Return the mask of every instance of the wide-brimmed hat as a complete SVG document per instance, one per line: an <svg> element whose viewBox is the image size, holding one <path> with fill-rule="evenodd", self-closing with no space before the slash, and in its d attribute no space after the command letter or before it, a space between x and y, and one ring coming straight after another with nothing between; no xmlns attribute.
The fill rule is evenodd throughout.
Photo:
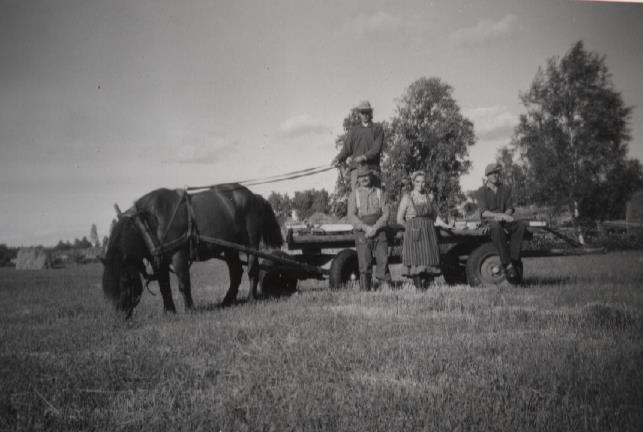
<svg viewBox="0 0 643 432"><path fill-rule="evenodd" d="M410 177L411 181L414 181L416 177L421 176L422 176L426 177L426 173L424 171L418 170L410 174Z"/></svg>
<svg viewBox="0 0 643 432"><path fill-rule="evenodd" d="M369 101L365 100L365 101L360 102L358 106L357 105L357 110L360 112L371 112L374 110L373 109Z"/></svg>
<svg viewBox="0 0 643 432"><path fill-rule="evenodd" d="M485 169L485 176L488 176L493 173L499 173L502 169L501 165L496 163L490 163Z"/></svg>
<svg viewBox="0 0 643 432"><path fill-rule="evenodd" d="M368 168L368 166L361 166L357 168L357 173L356 171L357 178L366 176L370 176L372 172L371 169Z"/></svg>

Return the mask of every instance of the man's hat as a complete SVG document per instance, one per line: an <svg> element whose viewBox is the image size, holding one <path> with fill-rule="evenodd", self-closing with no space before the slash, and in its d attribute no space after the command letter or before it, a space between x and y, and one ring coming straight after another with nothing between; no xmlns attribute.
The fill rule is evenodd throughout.
<svg viewBox="0 0 643 432"><path fill-rule="evenodd" d="M356 172L357 178L371 175L372 171L366 166L361 166L357 168L357 174Z"/></svg>
<svg viewBox="0 0 643 432"><path fill-rule="evenodd" d="M497 173L501 171L502 169L501 165L496 163L490 163L485 169L485 176L488 176L493 173Z"/></svg>
<svg viewBox="0 0 643 432"><path fill-rule="evenodd" d="M369 101L366 100L361 102L360 103L357 107L357 110L360 112L372 112L373 110L371 105Z"/></svg>

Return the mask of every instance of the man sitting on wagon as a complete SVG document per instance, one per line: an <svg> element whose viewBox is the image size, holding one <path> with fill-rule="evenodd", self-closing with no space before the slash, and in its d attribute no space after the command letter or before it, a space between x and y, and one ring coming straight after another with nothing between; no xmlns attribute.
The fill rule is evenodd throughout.
<svg viewBox="0 0 643 432"><path fill-rule="evenodd" d="M348 217L355 230L355 240L360 276L360 289L367 291L371 290L372 261L374 257L376 261L376 277L380 282L389 283L390 275L388 271L388 242L385 230L389 217L389 210L382 189L372 185L372 171L366 166L357 167L356 175L358 186L352 192L348 201Z"/></svg>
<svg viewBox="0 0 643 432"><path fill-rule="evenodd" d="M484 184L477 192L478 207L482 221L486 223L490 230L492 242L497 249L508 279L519 279L521 246L527 225L525 221L515 219L513 215L515 211L512 201L512 190L501 183L501 173L502 169L499 164L493 163L486 167L485 172L486 180Z"/></svg>

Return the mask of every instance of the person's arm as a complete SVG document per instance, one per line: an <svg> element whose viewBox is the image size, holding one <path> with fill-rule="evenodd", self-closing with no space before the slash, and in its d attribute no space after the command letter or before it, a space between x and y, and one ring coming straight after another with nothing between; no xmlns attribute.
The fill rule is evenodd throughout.
<svg viewBox="0 0 643 432"><path fill-rule="evenodd" d="M403 225L405 224L405 218L408 205L409 204L407 195L405 194L401 197L400 203L398 209L396 220L398 224Z"/></svg>
<svg viewBox="0 0 643 432"><path fill-rule="evenodd" d="M513 216L512 218L511 213L496 212L488 211L490 210L486 210L481 212L481 217L483 220L487 220L502 221L509 222L513 221Z"/></svg>
<svg viewBox="0 0 643 432"><path fill-rule="evenodd" d="M352 224L355 230L364 230L364 223L359 219L358 215L358 211L356 203L356 196L355 196L358 192L357 190L353 190L349 196L347 214L349 222Z"/></svg>
<svg viewBox="0 0 643 432"><path fill-rule="evenodd" d="M350 131L345 138L342 148L339 154L333 159L332 164L335 166L340 164L347 160L347 159L351 154L351 147L350 142L351 140Z"/></svg>
<svg viewBox="0 0 643 432"><path fill-rule="evenodd" d="M448 229L451 229L451 227L438 215L437 214L434 225L440 227Z"/></svg>
<svg viewBox="0 0 643 432"><path fill-rule="evenodd" d="M372 227L374 231L376 231L382 228L387 225L390 216L389 207L387 203L383 192L382 191L380 202L379 204L382 212L382 214L375 223Z"/></svg>

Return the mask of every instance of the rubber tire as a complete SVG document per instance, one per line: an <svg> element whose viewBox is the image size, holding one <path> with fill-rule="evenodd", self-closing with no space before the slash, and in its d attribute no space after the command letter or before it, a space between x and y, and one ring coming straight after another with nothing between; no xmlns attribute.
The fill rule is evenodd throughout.
<svg viewBox="0 0 643 432"><path fill-rule="evenodd" d="M273 298L290 296L296 292L298 280L284 272L271 270L261 270L260 277L261 293L264 298ZM279 250L270 252L274 255L289 258L289 256L286 252ZM262 264L269 265L274 263L268 259L262 259Z"/></svg>
<svg viewBox="0 0 643 432"><path fill-rule="evenodd" d="M359 270L358 259L356 251L352 249L344 249L337 254L333 259L331 263L329 275L329 286L334 289L342 288L352 281L359 281Z"/></svg>
<svg viewBox="0 0 643 432"><path fill-rule="evenodd" d="M499 255L496 248L491 242L487 242L474 249L467 259L466 266L466 275L468 284L473 287L480 286L496 286L501 285L507 282L506 276L502 268Z"/></svg>

